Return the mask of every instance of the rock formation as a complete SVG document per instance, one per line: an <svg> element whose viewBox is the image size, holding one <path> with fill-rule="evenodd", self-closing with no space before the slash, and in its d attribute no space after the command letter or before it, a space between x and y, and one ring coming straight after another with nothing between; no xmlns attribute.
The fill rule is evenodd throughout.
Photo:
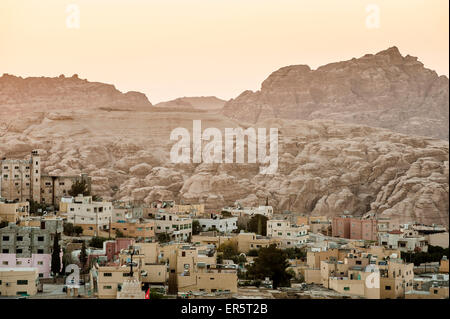
<svg viewBox="0 0 450 319"><path fill-rule="evenodd" d="M352 123L384 128L406 134L448 139L449 123L449 81L447 77L437 75L434 71L427 69L414 57L408 55L403 57L395 46L374 55L368 54L358 59L354 58L348 61L333 63L312 70L306 65L299 65L284 67L273 73L262 83L261 90L256 92L246 91L236 98L226 103L223 112L228 117L253 123L270 118L279 118L309 120L316 119L332 119Z"/></svg>

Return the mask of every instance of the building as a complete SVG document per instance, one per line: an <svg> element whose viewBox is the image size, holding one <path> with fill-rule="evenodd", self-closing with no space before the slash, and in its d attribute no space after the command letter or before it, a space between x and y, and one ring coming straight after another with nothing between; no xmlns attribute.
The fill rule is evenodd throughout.
<svg viewBox="0 0 450 319"><path fill-rule="evenodd" d="M306 244L308 240L308 234L309 226L304 224L300 225L291 224L288 220L267 220L267 236L280 239L282 248L300 247Z"/></svg>
<svg viewBox="0 0 450 319"><path fill-rule="evenodd" d="M36 269L38 273L38 278L51 278L51 262L52 254L33 254L29 257L19 257L15 253L1 254L0 252L0 269L5 268L15 268L19 269L24 268L29 268L31 267ZM62 251L61 253L61 262L62 260Z"/></svg>
<svg viewBox="0 0 450 319"><path fill-rule="evenodd" d="M42 229L38 227L20 227L14 224L10 224L9 226L0 229L0 253L5 254L15 254L21 258L31 258L33 254L52 254L55 233L53 233L48 229ZM63 244L61 240L59 244Z"/></svg>
<svg viewBox="0 0 450 319"><path fill-rule="evenodd" d="M395 230L384 233L379 234L379 244L386 247L394 249L399 249L400 251L407 252L417 251L428 252L428 244L426 238L423 236L418 235L418 232L414 230L408 230L404 229L402 230Z"/></svg>
<svg viewBox="0 0 450 319"><path fill-rule="evenodd" d="M120 202L113 202L112 223L119 222L130 220L134 220L142 218L144 218L144 207L142 206L135 206L131 204L127 204Z"/></svg>
<svg viewBox="0 0 450 319"><path fill-rule="evenodd" d="M114 236L118 233L115 232L122 232L123 237L134 238L145 241L153 240L155 237L155 220L146 220L142 222L135 220L131 220L129 221L122 221L111 224L111 235Z"/></svg>
<svg viewBox="0 0 450 319"><path fill-rule="evenodd" d="M118 294L122 289L124 282L131 279L140 282L139 275L140 277L139 271L133 271L133 275L131 275L131 267L125 265L121 266L120 265L102 266L95 264L90 273L91 287L93 287L95 292L99 299L116 299Z"/></svg>
<svg viewBox="0 0 450 319"><path fill-rule="evenodd" d="M224 236L220 235L217 236L215 232L208 232L206 233L202 233L199 235L194 235L192 238L192 242L204 245L214 245L217 249L221 245L225 243L231 243L236 244L239 252L242 253L247 253L251 250L270 247L268 246L272 245L276 245L280 249L282 245L282 240L278 238L272 238L265 236L261 236L254 233L250 233L240 232L239 234L225 235Z"/></svg>
<svg viewBox="0 0 450 319"><path fill-rule="evenodd" d="M67 222L83 227L83 235L97 235L101 231L105 231L109 229L112 217L112 202L100 201L99 202L93 201L92 196L86 196L80 195L74 198L68 197L62 199L60 205L60 212L61 216L66 217Z"/></svg>
<svg viewBox="0 0 450 319"><path fill-rule="evenodd" d="M214 230L218 231L222 233L230 233L235 230L237 229L237 223L238 217L222 218L218 215L217 215L212 218L204 218L194 219L198 221L202 231L210 231L210 230L214 231Z"/></svg>
<svg viewBox="0 0 450 319"><path fill-rule="evenodd" d="M205 245L186 245L177 249L176 271L177 277L177 292L202 292L213 293L217 292L232 293L237 293L237 269L231 266L225 265L218 265L216 262L217 258L215 248Z"/></svg>
<svg viewBox="0 0 450 319"><path fill-rule="evenodd" d="M273 217L273 207L271 206L246 207L245 207L238 206L236 207L226 207L222 209L222 212L227 212L231 214L232 216L237 217L243 217L247 216L251 217L257 214L262 215L270 219Z"/></svg>
<svg viewBox="0 0 450 319"><path fill-rule="evenodd" d="M168 212L162 210L156 213L155 220L155 234L167 234L170 238L171 241L179 241L177 242L187 241L192 235L192 219L187 215L181 215Z"/></svg>
<svg viewBox="0 0 450 319"><path fill-rule="evenodd" d="M0 222L3 221L10 223L17 223L21 221L29 218L30 207L29 206L29 202L7 202L3 200L0 200Z"/></svg>
<svg viewBox="0 0 450 319"><path fill-rule="evenodd" d="M38 150L32 150L30 159L9 159L3 158L0 162L0 196L8 200L20 202L30 201L31 200L53 206L57 208L61 198L66 196L75 182L84 180L90 193L91 187L91 179L88 175L84 174L76 176L54 176L42 174L41 164L41 160Z"/></svg>
<svg viewBox="0 0 450 319"><path fill-rule="evenodd" d="M15 267L16 268L0 268L0 296L32 296L36 294L38 290L39 282L38 275L38 271L36 268L28 267L19 268Z"/></svg>
<svg viewBox="0 0 450 319"><path fill-rule="evenodd" d="M350 215L343 215L338 217L333 217L332 222L332 236L336 237L359 240L377 241L378 237L377 220L373 218L368 219L356 218Z"/></svg>

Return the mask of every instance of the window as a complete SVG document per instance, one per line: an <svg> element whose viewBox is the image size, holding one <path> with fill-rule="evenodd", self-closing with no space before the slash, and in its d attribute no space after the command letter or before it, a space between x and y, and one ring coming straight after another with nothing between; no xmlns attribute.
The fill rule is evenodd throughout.
<svg viewBox="0 0 450 319"><path fill-rule="evenodd" d="M2 249L2 253L7 254L9 253L9 249Z"/></svg>
<svg viewBox="0 0 450 319"><path fill-rule="evenodd" d="M349 291L350 289L350 287L344 287L344 291Z"/></svg>
<svg viewBox="0 0 450 319"><path fill-rule="evenodd" d="M438 294L438 290L436 289L434 289L434 294Z"/></svg>
<svg viewBox="0 0 450 319"><path fill-rule="evenodd" d="M385 290L391 290L391 286L385 286Z"/></svg>
<svg viewBox="0 0 450 319"><path fill-rule="evenodd" d="M39 254L44 254L44 250L42 249L38 249L37 252Z"/></svg>
<svg viewBox="0 0 450 319"><path fill-rule="evenodd" d="M21 249L16 249L16 254L22 254L23 252L23 250Z"/></svg>
<svg viewBox="0 0 450 319"><path fill-rule="evenodd" d="M112 277L112 273L104 273L103 276L106 277Z"/></svg>
<svg viewBox="0 0 450 319"><path fill-rule="evenodd" d="M9 264L8 261L4 261L3 260L2 265L8 265Z"/></svg>
<svg viewBox="0 0 450 319"><path fill-rule="evenodd" d="M3 236L2 240L5 241L9 241L9 236Z"/></svg>
<svg viewBox="0 0 450 319"><path fill-rule="evenodd" d="M108 285L109 286L103 286L104 289L112 289L112 286Z"/></svg>
<svg viewBox="0 0 450 319"><path fill-rule="evenodd" d="M23 236L17 236L17 241L23 241Z"/></svg>
<svg viewBox="0 0 450 319"><path fill-rule="evenodd" d="M39 265L43 265L43 261L38 261L37 264Z"/></svg>
<svg viewBox="0 0 450 319"><path fill-rule="evenodd" d="M38 241L44 241L44 236L38 236Z"/></svg>
<svg viewBox="0 0 450 319"><path fill-rule="evenodd" d="M28 285L28 280L17 280L17 285Z"/></svg>

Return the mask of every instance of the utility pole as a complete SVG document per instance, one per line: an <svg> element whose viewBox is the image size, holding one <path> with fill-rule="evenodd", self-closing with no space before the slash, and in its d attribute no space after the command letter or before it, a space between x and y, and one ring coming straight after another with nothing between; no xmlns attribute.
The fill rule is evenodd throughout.
<svg viewBox="0 0 450 319"><path fill-rule="evenodd" d="M111 217L109 217L109 239L111 239Z"/></svg>

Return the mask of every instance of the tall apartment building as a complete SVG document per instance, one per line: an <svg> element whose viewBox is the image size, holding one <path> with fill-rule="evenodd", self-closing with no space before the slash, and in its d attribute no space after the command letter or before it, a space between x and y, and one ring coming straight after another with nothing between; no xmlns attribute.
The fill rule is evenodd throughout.
<svg viewBox="0 0 450 319"><path fill-rule="evenodd" d="M282 247L284 248L299 247L306 244L309 238L308 234L309 226L307 225L298 225L292 224L287 220L267 220L267 236L275 238L279 238L282 242Z"/></svg>
<svg viewBox="0 0 450 319"><path fill-rule="evenodd" d="M64 198L60 204L60 210L61 216L66 217L68 222L83 227L83 235L98 235L98 231L101 230L105 231L108 229L112 219L112 215L113 207L111 202L102 201L100 202L93 201L92 196L83 196L81 195L74 198Z"/></svg>
<svg viewBox="0 0 450 319"><path fill-rule="evenodd" d="M359 240L377 241L378 239L377 235L378 231L377 226L377 221L375 218L367 219L362 219L347 215L345 215L338 217L333 217L332 224L332 236L336 237Z"/></svg>
<svg viewBox="0 0 450 319"><path fill-rule="evenodd" d="M42 229L38 227L20 227L14 224L10 224L9 226L0 229L0 253L5 254L15 254L21 258L28 258L32 256L32 254L52 254L54 235L49 229Z"/></svg>
<svg viewBox="0 0 450 319"><path fill-rule="evenodd" d="M76 181L85 180L88 186L89 192L91 185L91 179L87 174L83 174L76 176L59 176L42 174L41 164L41 160L38 150L32 150L30 159L9 159L3 158L0 162L0 197L4 198L11 201L23 202L32 200L57 207L61 198L67 195L72 186Z"/></svg>

